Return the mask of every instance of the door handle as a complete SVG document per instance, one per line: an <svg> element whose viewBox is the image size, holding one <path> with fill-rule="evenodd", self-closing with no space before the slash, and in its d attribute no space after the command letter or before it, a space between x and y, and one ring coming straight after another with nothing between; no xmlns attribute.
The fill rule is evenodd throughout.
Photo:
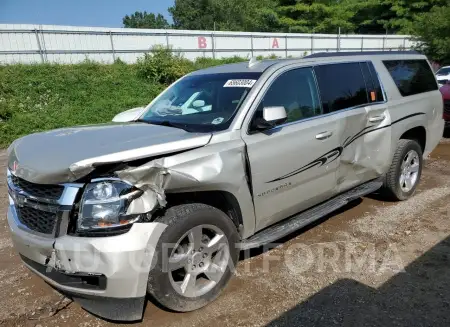
<svg viewBox="0 0 450 327"><path fill-rule="evenodd" d="M333 133L331 132L326 131L318 134L317 134L315 138L318 140L323 140L327 139L333 135Z"/></svg>
<svg viewBox="0 0 450 327"><path fill-rule="evenodd" d="M378 116L370 117L369 120L369 122L373 123L377 123L382 121L387 117L384 115L380 115Z"/></svg>

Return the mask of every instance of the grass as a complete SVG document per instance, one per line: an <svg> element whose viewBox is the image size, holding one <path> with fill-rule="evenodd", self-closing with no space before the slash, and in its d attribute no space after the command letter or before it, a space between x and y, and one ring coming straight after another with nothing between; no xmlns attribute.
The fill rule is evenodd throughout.
<svg viewBox="0 0 450 327"><path fill-rule="evenodd" d="M136 77L136 66L119 64L105 65L86 63L77 65L22 65L0 66L0 131L0 147L6 147L15 139L21 136L35 132L68 126L90 124L110 121L116 114L127 109L148 104L165 86L144 80Z"/></svg>

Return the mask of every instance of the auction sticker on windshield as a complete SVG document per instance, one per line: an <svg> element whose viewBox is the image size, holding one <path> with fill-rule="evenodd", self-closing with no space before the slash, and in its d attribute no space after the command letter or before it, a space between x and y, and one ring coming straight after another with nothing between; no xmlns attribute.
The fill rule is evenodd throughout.
<svg viewBox="0 0 450 327"><path fill-rule="evenodd" d="M256 82L256 80L250 79L231 79L233 80L229 80L225 83L224 87L242 87L251 88Z"/></svg>
<svg viewBox="0 0 450 327"><path fill-rule="evenodd" d="M212 122L212 124L216 125L222 123L224 119L223 117L217 117L219 118L215 118Z"/></svg>

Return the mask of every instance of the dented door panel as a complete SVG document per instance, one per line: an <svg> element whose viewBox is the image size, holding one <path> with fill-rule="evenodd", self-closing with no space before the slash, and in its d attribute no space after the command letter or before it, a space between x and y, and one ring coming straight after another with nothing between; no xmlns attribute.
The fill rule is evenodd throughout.
<svg viewBox="0 0 450 327"><path fill-rule="evenodd" d="M347 110L345 117L340 120L342 126L341 143L343 149L339 168L337 174L337 182L338 192L342 192L370 180L378 177L384 173L388 168L390 164L391 149L390 145L391 139L391 126L390 115L386 105L384 103Z"/></svg>

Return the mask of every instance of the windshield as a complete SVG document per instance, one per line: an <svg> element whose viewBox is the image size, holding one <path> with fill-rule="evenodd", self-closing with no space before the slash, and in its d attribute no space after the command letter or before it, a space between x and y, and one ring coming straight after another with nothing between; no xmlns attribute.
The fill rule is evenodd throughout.
<svg viewBox="0 0 450 327"><path fill-rule="evenodd" d="M140 120L149 123L178 127L193 132L202 132L223 130L228 128L237 111L245 98L262 73L227 73L187 76L166 90L159 99L150 106Z"/></svg>
<svg viewBox="0 0 450 327"><path fill-rule="evenodd" d="M450 67L445 67L447 68L442 68L439 70L438 71L436 74L439 75L446 75L450 74Z"/></svg>

